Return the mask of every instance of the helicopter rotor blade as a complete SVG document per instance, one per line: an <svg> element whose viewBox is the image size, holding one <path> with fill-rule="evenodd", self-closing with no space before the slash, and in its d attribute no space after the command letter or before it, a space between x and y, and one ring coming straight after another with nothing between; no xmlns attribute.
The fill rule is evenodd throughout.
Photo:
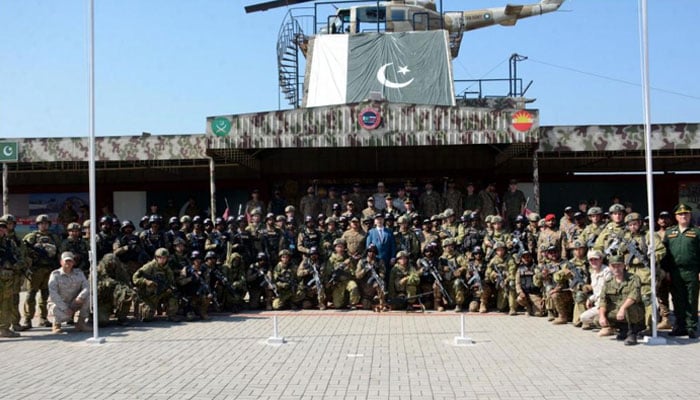
<svg viewBox="0 0 700 400"><path fill-rule="evenodd" d="M292 5L309 2L315 0L274 0L261 3L254 4L249 6L245 6L246 13L249 13L261 11L265 11L271 9Z"/></svg>

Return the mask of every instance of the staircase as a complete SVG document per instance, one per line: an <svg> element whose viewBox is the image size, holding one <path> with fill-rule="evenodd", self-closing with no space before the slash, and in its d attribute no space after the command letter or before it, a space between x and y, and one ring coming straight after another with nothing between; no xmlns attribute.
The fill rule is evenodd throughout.
<svg viewBox="0 0 700 400"><path fill-rule="evenodd" d="M283 21L278 35L277 50L277 54L280 90L287 103L296 109L301 105L303 82L303 71L300 71L300 51L304 50L308 40L304 33L298 18L290 10L286 15Z"/></svg>

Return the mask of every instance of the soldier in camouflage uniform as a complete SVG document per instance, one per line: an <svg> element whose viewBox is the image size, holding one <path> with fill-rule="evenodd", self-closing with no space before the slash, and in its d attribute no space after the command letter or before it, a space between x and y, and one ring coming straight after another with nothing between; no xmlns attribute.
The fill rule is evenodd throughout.
<svg viewBox="0 0 700 400"><path fill-rule="evenodd" d="M568 277L569 281L569 287L571 290L574 303L572 321L575 327L582 327L580 316L586 309L586 302L592 292L592 288L590 284L590 266L587 257L587 245L581 240L576 240L573 244L572 257L569 261L570 268Z"/></svg>
<svg viewBox="0 0 700 400"><path fill-rule="evenodd" d="M624 340L624 345L633 345L637 344L636 334L644 328L644 309L641 297L641 284L637 276L625 270L624 260L621 256L614 255L609 257L609 266L613 275L605 283L599 299L599 323L604 328L610 327L619 329L618 340Z"/></svg>
<svg viewBox="0 0 700 400"><path fill-rule="evenodd" d="M453 210L457 215L461 215L463 210L463 196L461 192L456 188L456 183L451 179L448 183L448 188L445 194L445 207Z"/></svg>
<svg viewBox="0 0 700 400"><path fill-rule="evenodd" d="M432 222L428 219L424 219L422 223L422 230L419 236L419 240L421 244L421 250L424 254L426 247L432 243L436 243L439 239L437 234L433 231L433 227Z"/></svg>
<svg viewBox="0 0 700 400"><path fill-rule="evenodd" d="M57 236L49 232L49 228L51 224L48 215L42 214L37 216L36 221L38 229L26 235L23 239L28 255L31 260L30 270L32 271L27 297L25 301L22 326L26 329L32 328L31 321L35 315L36 301L36 293L40 293L39 309L40 311L40 325L50 328L51 324L47 319L48 312L47 303L49 294L48 285L48 281L52 270L59 267L58 255L59 257L58 248L60 241Z"/></svg>
<svg viewBox="0 0 700 400"><path fill-rule="evenodd" d="M553 306L556 311L557 317L551 322L556 325L564 325L572 320L573 308L573 295L570 282L572 281L574 274L573 266L566 259L560 258L558 253L552 255L548 252L549 266L556 266L556 270L553 274L553 278L554 288L550 290L549 295Z"/></svg>
<svg viewBox="0 0 700 400"><path fill-rule="evenodd" d="M270 265L277 265L279 260L278 257L279 251L284 248L284 234L281 229L277 228L275 224L275 215L268 213L265 219L265 225L259 232L263 252L267 255L270 261Z"/></svg>
<svg viewBox="0 0 700 400"><path fill-rule="evenodd" d="M455 239L458 237L459 229L459 225L456 221L456 217L454 211L448 207L442 214L443 218L442 222L438 236L442 239L450 238Z"/></svg>
<svg viewBox="0 0 700 400"><path fill-rule="evenodd" d="M399 309L406 308L408 311L412 309L417 300L417 289L420 282L420 278L415 269L411 265L408 251L400 250L396 256L396 263L391 270L389 282L389 298L392 305L392 309Z"/></svg>
<svg viewBox="0 0 700 400"><path fill-rule="evenodd" d="M527 217L529 224L525 229L527 232L527 239L526 243L528 251L530 252L536 265L538 262L538 243L540 231L538 225L540 219L540 215L536 213L530 213Z"/></svg>
<svg viewBox="0 0 700 400"><path fill-rule="evenodd" d="M249 308L253 310L260 309L262 305L261 298L264 302L266 310L272 310L273 291L272 282L272 269L265 254L261 252L257 256L255 262L250 265L246 271L246 280L249 297Z"/></svg>
<svg viewBox="0 0 700 400"><path fill-rule="evenodd" d="M253 240L248 230L246 229L247 225L247 221L244 215L236 216L236 228L232 235L231 243L227 252L227 259L230 259L233 253L237 253L243 263L246 267L254 262L256 254L253 244Z"/></svg>
<svg viewBox="0 0 700 400"><path fill-rule="evenodd" d="M469 288L469 312L487 312L487 305L492 293L485 283L487 264L484 260L484 253L480 246L475 246L469 251L470 257L468 264L468 269L464 280Z"/></svg>
<svg viewBox="0 0 700 400"><path fill-rule="evenodd" d="M646 329L651 333L652 316L651 291L651 273L649 257L650 236L650 232L644 233L641 228L641 218L638 213L634 212L627 215L624 220L627 226L623 238L625 245L621 246L619 254L623 255L625 263L629 272L636 275L640 280L641 297L645 308L645 320ZM656 259L656 265L660 265L660 263L666 254L666 249L663 244L663 239L654 233L656 235L653 253ZM663 279L661 268L656 268L656 278L658 282Z"/></svg>
<svg viewBox="0 0 700 400"><path fill-rule="evenodd" d="M226 280L215 285L215 289L219 297L219 302L225 310L230 310L236 313L245 306L244 298L247 291L246 280L246 264L241 254L234 252L230 253L220 270L221 276L219 281ZM217 275L217 269L213 273L216 278Z"/></svg>
<svg viewBox="0 0 700 400"><path fill-rule="evenodd" d="M512 227L516 217L523 214L526 203L526 198L524 194L517 186L518 182L514 179L510 179L508 189L503 196L503 213L502 213L506 223L510 227Z"/></svg>
<svg viewBox="0 0 700 400"><path fill-rule="evenodd" d="M456 240L449 238L442 241L443 252L440 258L440 265L443 273L445 289L449 292L454 301L455 305L454 312L461 312L467 301L469 294L468 288L466 284L466 274L468 266L468 260L462 255L457 252L456 247Z"/></svg>
<svg viewBox="0 0 700 400"><path fill-rule="evenodd" d="M620 204L614 204L610 206L609 211L611 221L605 226L595 242L593 249L598 250L607 255L611 252L611 246L615 243L616 239L621 240L624 235L625 226L624 221L624 206Z"/></svg>
<svg viewBox="0 0 700 400"><path fill-rule="evenodd" d="M502 242L509 251L512 246L512 238L511 234L507 233L503 227L503 219L499 216L494 216L491 218L492 232L486 234L483 242L482 247L486 253L486 260L488 263L495 253L495 242Z"/></svg>
<svg viewBox="0 0 700 400"><path fill-rule="evenodd" d="M126 265L127 271L131 276L142 266L142 260L146 259L145 254L142 248L140 239L133 233L135 228L132 222L128 220L123 220L120 230L122 234L119 238L116 239L113 245L113 253Z"/></svg>
<svg viewBox="0 0 700 400"><path fill-rule="evenodd" d="M441 212L443 208L442 203L442 199L439 193L435 192L431 183L427 183L425 186L425 190L420 196L418 200L419 204L421 208L421 214L425 216L430 216L435 215Z"/></svg>
<svg viewBox="0 0 700 400"><path fill-rule="evenodd" d="M302 255L304 259L308 258L311 248L314 247L320 250L321 246L321 237L320 233L316 228L315 220L313 216L307 216L304 218L305 226L299 233L297 239L297 249Z"/></svg>
<svg viewBox="0 0 700 400"><path fill-rule="evenodd" d="M350 221L350 228L340 237L345 241L348 254L356 261L360 259L365 252L366 244L366 234L360 226L360 222L359 218L355 216Z"/></svg>
<svg viewBox="0 0 700 400"><path fill-rule="evenodd" d="M147 229L139 234L139 238L143 249L148 259L153 259L155 252L158 248L170 248L171 244L167 241L167 237L164 231L161 229L162 221L160 215L153 215L149 216Z"/></svg>
<svg viewBox="0 0 700 400"><path fill-rule="evenodd" d="M498 198L495 187L495 182L490 182L487 187L483 190L479 192L479 202L481 207L480 211L480 215L483 219L483 222L486 222L486 217L490 215L495 215L499 214L498 207Z"/></svg>
<svg viewBox="0 0 700 400"><path fill-rule="evenodd" d="M544 227L540 232L538 236L537 249L538 247L538 256L537 258L540 263L545 263L549 261L544 252L553 247L561 254L563 250L563 235L561 231L557 230L554 225L556 219L555 215L550 213L545 216L544 221Z"/></svg>
<svg viewBox="0 0 700 400"><path fill-rule="evenodd" d="M517 298L515 281L516 277L517 266L514 260L508 253L505 242L497 241L494 245L495 253L492 259L489 261L486 273L486 280L491 282L496 292L496 307L499 311L504 312L508 309L509 315L517 315Z"/></svg>
<svg viewBox="0 0 700 400"><path fill-rule="evenodd" d="M98 322L103 325L108 323L113 313L117 319L118 324L123 325L127 325L127 316L135 296L135 294L131 287L131 277L124 266L118 258L112 254L106 254L100 261L97 267L97 273L98 283L97 287L98 293Z"/></svg>
<svg viewBox="0 0 700 400"><path fill-rule="evenodd" d="M418 260L416 264L416 271L420 279L419 294L421 295L430 294L431 301L424 302L428 308L436 308L438 307L434 297L435 277L433 273L439 273L439 247L435 241L431 241L424 246L423 251L423 257Z"/></svg>
<svg viewBox="0 0 700 400"><path fill-rule="evenodd" d="M366 256L358 262L355 273L355 277L360 288L362 303L364 309L373 309L380 312L388 310L385 300L385 288L384 284L385 278L385 268L384 263L378 256L378 250L375 245L371 244L367 247ZM374 301L376 297L378 305L374 308Z"/></svg>
<svg viewBox="0 0 700 400"><path fill-rule="evenodd" d="M330 272L330 277L328 281L328 285L332 296L333 305L335 309L339 309L347 307L351 309L355 309L360 300L360 295L358 286L354 279L355 265L354 260L347 254L345 240L338 238L333 241L334 251L328 260L328 269Z"/></svg>
<svg viewBox="0 0 700 400"><path fill-rule="evenodd" d="M210 286L210 267L216 263L216 254L213 252L209 252L204 256L206 263L202 263L202 255L196 250L190 254L191 264L182 269L177 279L180 293L186 299L185 316L188 321L193 321L197 314L201 320L209 320L208 310L213 298L215 300L214 293Z"/></svg>
<svg viewBox="0 0 700 400"><path fill-rule="evenodd" d="M0 337L7 337L11 338L21 336L10 326L16 323L13 321L14 311L18 309L13 300L16 292L15 278L19 270L24 270L19 249L13 240L7 236L8 230L8 225L5 216L0 221Z"/></svg>
<svg viewBox="0 0 700 400"><path fill-rule="evenodd" d="M535 285L540 287L544 298L545 308L547 313L548 321L553 321L556 319L557 311L553 300L552 293L556 285L554 278L555 273L559 272L561 265L561 250L553 245L544 250L539 267L540 273L535 276Z"/></svg>
<svg viewBox="0 0 700 400"><path fill-rule="evenodd" d="M478 218L482 209L482 205L480 197L478 193L476 193L474 184L472 182L468 182L466 186L467 191L464 197L464 203L463 210L471 210L472 212L477 214Z"/></svg>
<svg viewBox="0 0 700 400"><path fill-rule="evenodd" d="M418 238L414 231L409 227L410 221L405 215L398 218L399 229L394 232L394 238L396 242L396 247L397 253L400 251L405 251L408 255L411 262L415 262L420 256L420 243Z"/></svg>
<svg viewBox="0 0 700 400"><path fill-rule="evenodd" d="M305 258L297 268L297 277L299 281L300 289L303 293L303 300L302 307L305 309L311 309L316 303L320 310L325 310L327 307L325 288L329 278L329 274L321 258L320 251L317 247L312 246Z"/></svg>
<svg viewBox="0 0 700 400"><path fill-rule="evenodd" d="M63 240L59 248L59 252L62 253L68 251L73 253L74 257L74 268L80 269L84 273L86 277L89 277L90 268L88 251L89 253L89 243L81 236L81 226L77 223L73 222L68 224L67 229L68 234L67 238Z"/></svg>
<svg viewBox="0 0 700 400"><path fill-rule="evenodd" d="M274 310L289 308L296 311L298 302L303 300L299 285L296 276L296 272L291 262L291 253L288 249L284 249L278 252L278 262L273 271L273 282L277 289L279 296L273 299L272 306Z"/></svg>
<svg viewBox="0 0 700 400"><path fill-rule="evenodd" d="M303 196L300 201L299 208L299 213L302 219L308 216L316 216L320 211L320 202L315 193L314 186L307 187L307 195Z"/></svg>
<svg viewBox="0 0 700 400"><path fill-rule="evenodd" d="M199 216L195 216L192 220L192 231L186 235L186 240L188 244L188 251L198 251L203 254L205 252L207 236L208 236L204 229L203 219Z"/></svg>
<svg viewBox="0 0 700 400"><path fill-rule="evenodd" d="M586 226L586 220L587 216L583 213L579 212L575 212L573 217L574 223L565 236L566 257L569 258L573 257L573 253L575 248L574 243L579 242L586 244L581 239L582 233Z"/></svg>
<svg viewBox="0 0 700 400"><path fill-rule="evenodd" d="M7 238L14 242L19 252L18 253L17 261L14 266L15 274L14 273L13 284L14 292L13 296L12 319L11 329L18 332L24 330L20 322L20 293L29 269L28 262L32 262L27 257L27 249L23 242L17 235L15 231L16 223L16 219L12 214L7 214L0 217L0 221L6 221L7 227Z"/></svg>
<svg viewBox="0 0 700 400"><path fill-rule="evenodd" d="M580 240L584 242L589 249L593 249L598 236L599 236L602 231L603 227L601 223L602 215L602 210L596 206L588 209L587 214L589 222L583 230L580 235Z"/></svg>
<svg viewBox="0 0 700 400"><path fill-rule="evenodd" d="M532 255L528 250L521 254L519 265L517 268L515 280L517 299L517 303L525 309L528 315L542 317L544 316L544 300L542 296L541 289L535 283L535 278L539 272L538 272L534 263Z"/></svg>
<svg viewBox="0 0 700 400"><path fill-rule="evenodd" d="M148 322L153 321L158 307L162 303L166 305L166 313L169 320L173 322L180 322L181 318L177 315L178 309L178 302L174 294L175 281L172 271L168 266L169 253L164 247L156 250L155 255L155 259L145 264L133 274L132 280L137 289L139 298L142 302L139 314L142 322Z"/></svg>
<svg viewBox="0 0 700 400"><path fill-rule="evenodd" d="M113 234L112 217L103 216L99 221L100 226L99 230L96 235L96 246L97 258L98 262L107 254L112 253L113 249L113 245L117 237Z"/></svg>

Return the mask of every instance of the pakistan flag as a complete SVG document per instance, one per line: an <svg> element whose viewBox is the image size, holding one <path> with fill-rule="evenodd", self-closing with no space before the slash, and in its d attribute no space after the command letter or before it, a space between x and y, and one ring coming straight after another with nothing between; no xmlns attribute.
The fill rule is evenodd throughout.
<svg viewBox="0 0 700 400"><path fill-rule="evenodd" d="M307 88L304 107L312 107L337 104L355 103L368 99L372 93L379 93L389 102L451 106L455 105L450 53L446 31L427 31L421 32L342 34L317 35L312 44L311 58L307 63Z"/></svg>

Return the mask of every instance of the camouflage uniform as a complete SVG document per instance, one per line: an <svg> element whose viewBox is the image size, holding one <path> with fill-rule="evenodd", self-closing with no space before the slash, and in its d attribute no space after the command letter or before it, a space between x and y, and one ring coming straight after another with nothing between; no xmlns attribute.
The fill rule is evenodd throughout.
<svg viewBox="0 0 700 400"><path fill-rule="evenodd" d="M371 244L367 251L368 255L359 261L356 268L355 275L360 290L363 308L368 309L373 308L373 304L376 296L378 303L378 308L374 308L376 311L383 311L385 308L385 292L384 288L385 274L386 269L382 260L377 257L377 249ZM370 252L374 252L374 257L369 256Z"/></svg>
<svg viewBox="0 0 700 400"><path fill-rule="evenodd" d="M269 266L268 261L264 253L259 253L256 261L250 265L246 271L246 281L248 289L249 299L249 308L255 310L262 307L261 298L264 301L266 310L272 310L273 291L271 286L267 284L266 280L272 281L272 272Z"/></svg>
<svg viewBox="0 0 700 400"><path fill-rule="evenodd" d="M341 309L347 305L354 309L356 304L360 302L360 295L358 286L354 279L354 261L344 252L345 244L341 238L334 241L334 247L342 246L342 253L339 249L331 255L328 261L328 268L330 271L330 277L328 283L332 294L333 306L337 309Z"/></svg>
<svg viewBox="0 0 700 400"><path fill-rule="evenodd" d="M112 254L106 254L100 261L97 267L98 291L98 322L102 324L109 322L110 315L115 314L119 323L126 323L128 313L135 296L135 294L131 287L131 279L124 266L118 258Z"/></svg>
<svg viewBox="0 0 700 400"><path fill-rule="evenodd" d="M158 257L168 257L169 254L166 249L162 248L155 251L156 259L150 261L137 270L132 276L132 280L137 289L138 295L142 302L141 309L138 314L143 322L152 321L159 306L162 302L166 304L166 314L170 320L176 322L180 320L177 314L178 310L178 302L172 290L175 286L174 276L171 269L167 266L167 258L161 261Z"/></svg>
<svg viewBox="0 0 700 400"><path fill-rule="evenodd" d="M297 303L303 300L303 294L296 277L296 273L290 261L291 257L291 252L286 249L279 251L278 256L280 260L273 270L273 282L277 289L279 296L273 300L272 304L273 310L278 310L289 307L294 310L297 309Z"/></svg>
<svg viewBox="0 0 700 400"><path fill-rule="evenodd" d="M492 294L492 289L489 283L485 282L487 265L484 260L484 256L483 252L479 246L475 246L471 251L471 259L468 264L468 269L465 281L470 290L470 294L471 298L469 304L469 311L484 313L488 311L487 307Z"/></svg>
<svg viewBox="0 0 700 400"><path fill-rule="evenodd" d="M307 309L312 308L314 304L317 304L320 310L325 310L327 306L326 295L325 291L329 276L327 269L320 257L319 250L313 246L309 251L309 256L304 259L297 269L297 277L299 281L300 289L304 293L302 308ZM319 282L314 281L318 277Z"/></svg>
<svg viewBox="0 0 700 400"><path fill-rule="evenodd" d="M89 277L90 268L89 259L89 244L80 234L80 225L76 223L70 223L67 228L69 234L67 238L62 241L59 250L59 254L68 251L73 253L75 263L74 268L78 268L84 273L86 277ZM71 232L79 232L76 234Z"/></svg>
<svg viewBox="0 0 700 400"><path fill-rule="evenodd" d="M396 247L397 253L404 250L408 255L409 259L414 263L420 256L420 242L414 231L408 227L408 219L403 216L399 218L399 229L393 233L396 243L395 249Z"/></svg>
<svg viewBox="0 0 700 400"><path fill-rule="evenodd" d="M599 300L599 315L605 318L611 327L620 329L619 339L626 337L625 344L636 344L636 333L643 329L644 323L644 309L641 297L641 284L637 276L623 269L624 264L621 256L611 256L609 262L612 268L622 268L621 278L619 283L614 273L604 284ZM617 318L617 314L628 299L633 301L624 314L624 320L620 321Z"/></svg>
<svg viewBox="0 0 700 400"><path fill-rule="evenodd" d="M421 207L421 211L422 215L426 216L430 216L438 214L442 211L442 199L439 193L432 191L425 191L419 198L419 204Z"/></svg>
<svg viewBox="0 0 700 400"><path fill-rule="evenodd" d="M573 306L573 295L569 282L574 273L573 270L574 266L565 259L562 259L557 262L558 271L554 272L553 279L555 286L550 292L551 300L558 317L553 320L553 324L562 325L572 320Z"/></svg>
<svg viewBox="0 0 700 400"><path fill-rule="evenodd" d="M434 293L435 289L435 278L431 272L431 271L438 275L440 269L439 264L439 258L438 254L439 248L435 242L430 242L423 248L423 257L418 260L416 264L416 273L418 274L420 282L419 291L419 295L431 294L432 302L424 302L430 307L437 309L438 307L438 299L435 299Z"/></svg>
<svg viewBox="0 0 700 400"><path fill-rule="evenodd" d="M36 307L36 294L40 291L39 311L40 309L40 323L45 326L52 326L47 320L48 311L47 306L49 293L48 286L49 277L52 270L56 269L59 265L58 258L58 247L60 243L58 237L50 233L47 226L45 231L37 230L26 235L23 240L28 252L29 257L32 262L30 268L32 273L29 282L29 290L25 301L22 325L27 328L31 328L31 321L35 315ZM37 224L49 223L48 216L40 214L37 218Z"/></svg>
<svg viewBox="0 0 700 400"><path fill-rule="evenodd" d="M624 235L625 226L623 221L618 222L611 221L605 226L596 240L593 248L602 252L605 254L616 239L620 240ZM611 213L624 213L624 206L617 204L613 204L608 211Z"/></svg>
<svg viewBox="0 0 700 400"><path fill-rule="evenodd" d="M496 292L496 308L500 311L504 312L508 309L510 315L516 315L517 311L517 306L516 283L515 285L517 265L511 256L506 253L506 247L504 243L500 242L496 242L495 247L497 249L502 248L505 254L499 255L498 250L488 264L486 274L486 280L492 284Z"/></svg>
<svg viewBox="0 0 700 400"><path fill-rule="evenodd" d="M356 230L351 227L351 228L344 232L340 238L346 242L348 254L355 259L359 259L365 251L366 243L366 234L359 228ZM358 221L358 227L359 225L359 219Z"/></svg>
<svg viewBox="0 0 700 400"><path fill-rule="evenodd" d="M574 301L572 320L574 326L578 327L583 326L580 317L582 313L586 311L586 301L592 293L592 288L590 284L590 267L588 259L586 257L586 247L584 242L577 240L572 245L574 256L569 261L570 268L568 277L569 281L569 287L572 293L573 303Z"/></svg>
<svg viewBox="0 0 700 400"><path fill-rule="evenodd" d="M532 263L532 256L529 251L521 256L520 263L517 268L515 280L517 299L517 303L525 309L528 315L541 317L544 316L544 300L542 296L541 288L535 284L535 278L539 272L537 270L534 263Z"/></svg>
<svg viewBox="0 0 700 400"><path fill-rule="evenodd" d="M442 241L443 253L440 257L440 265L445 288L451 296L455 304L455 311L459 313L466 304L468 293L465 278L468 264L467 259L456 252L456 240L449 238Z"/></svg>
<svg viewBox="0 0 700 400"><path fill-rule="evenodd" d="M14 241L4 234L0 238L0 337L16 337L20 335L11 329L11 325L15 325L14 316L14 310L18 309L14 303L13 299L16 292L14 280L18 270L22 270L24 267L21 261L21 255ZM0 225L7 229L7 222L4 220L0 220Z"/></svg>
<svg viewBox="0 0 700 400"><path fill-rule="evenodd" d="M0 221L6 221L8 228L7 238L13 242L17 248L17 261L14 266L13 289L14 287L12 314L12 329L16 331L21 331L24 329L20 324L20 293L24 284L26 275L28 274L29 266L27 263L32 261L27 256L27 250L23 241L19 239L14 229L16 222L14 216L10 214L6 214L0 218Z"/></svg>
<svg viewBox="0 0 700 400"><path fill-rule="evenodd" d="M416 295L418 286L420 283L420 278L415 270L411 265L409 259L409 254L405 251L399 251L396 257L398 261L393 267L390 272L389 287L389 298L392 305L392 309L399 309L404 308L411 309L413 304L417 301Z"/></svg>
<svg viewBox="0 0 700 400"><path fill-rule="evenodd" d="M247 291L246 278L246 265L242 257L239 253L231 253L221 268L221 276L226 279L226 282L221 282L216 287L220 303L224 308L235 312L244 307L245 303L244 298ZM214 276L217 277L217 272L214 270Z"/></svg>

